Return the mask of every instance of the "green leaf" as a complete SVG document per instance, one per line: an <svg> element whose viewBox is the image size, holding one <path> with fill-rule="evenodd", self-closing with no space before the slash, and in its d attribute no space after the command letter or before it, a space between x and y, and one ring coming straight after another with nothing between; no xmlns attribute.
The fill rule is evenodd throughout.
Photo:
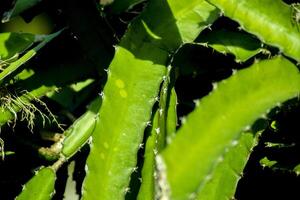
<svg viewBox="0 0 300 200"><path fill-rule="evenodd" d="M129 190L128 186L130 180L130 176L136 165L136 159L137 152L142 141L144 130L149 123L152 107L159 91L159 87L166 72L166 66L169 59L169 54L176 50L184 42L194 40L199 33L218 16L218 12L213 6L202 0L195 0L191 2L183 3L179 0L152 0L144 12L138 17L134 21L116 49L115 56L108 70L108 79L103 92L103 102L99 113L100 119L97 123L96 128L93 134L90 154L87 160L87 164L86 171L87 175L83 185L83 199L87 200L92 199L123 199L125 195ZM168 29L164 28L168 25ZM185 31L186 27L188 32Z"/></svg>
<svg viewBox="0 0 300 200"><path fill-rule="evenodd" d="M251 33L255 35L261 40L266 43L278 47L282 52L300 62L300 33L298 29L298 23L295 19L295 14L298 12L280 0L206 0L222 10L226 16L235 20L239 22L242 28Z"/></svg>
<svg viewBox="0 0 300 200"><path fill-rule="evenodd" d="M36 55L37 51L38 51L54 38L58 36L62 31L58 31L58 32L45 36L41 36L43 37L43 41L35 47L27 52L22 57L15 61L9 64L9 66L3 70L0 74L0 84L2 84L3 83L5 78L7 77L22 66L24 64Z"/></svg>
<svg viewBox="0 0 300 200"><path fill-rule="evenodd" d="M16 1L12 9L4 13L4 14L2 18L2 23L4 23L8 21L12 18L20 14L24 11L32 7L41 1L42 0L16 0Z"/></svg>
<svg viewBox="0 0 300 200"><path fill-rule="evenodd" d="M249 68L241 70L228 79L221 82L212 93L201 100L197 107L188 117L185 124L181 127L173 141L161 154L166 171L167 180L170 187L172 199L186 199L191 195L196 192L198 188L205 180L211 169L220 156L224 154L228 146L240 135L241 131L251 125L257 119L279 103L294 97L300 92L300 77L298 69L291 63L287 60L279 56L273 59L255 63Z"/></svg>
<svg viewBox="0 0 300 200"><path fill-rule="evenodd" d="M0 64L6 60L22 52L30 47L35 41L35 35L27 33L0 33Z"/></svg>
<svg viewBox="0 0 300 200"><path fill-rule="evenodd" d="M246 61L260 52L263 51L261 47L261 42L253 36L249 34L241 32L230 31L223 29L219 30L216 30L212 31L207 34L200 35L198 40L197 41L204 45L207 45L212 48L223 54L227 54L229 53L234 55L237 62L244 62Z"/></svg>
<svg viewBox="0 0 300 200"><path fill-rule="evenodd" d="M50 200L52 197L54 193L54 188L56 177L55 171L53 169L49 168L43 168L39 170L38 170L32 178L23 186L23 189L20 195L16 197L16 200L28 200L33 198L37 200Z"/></svg>

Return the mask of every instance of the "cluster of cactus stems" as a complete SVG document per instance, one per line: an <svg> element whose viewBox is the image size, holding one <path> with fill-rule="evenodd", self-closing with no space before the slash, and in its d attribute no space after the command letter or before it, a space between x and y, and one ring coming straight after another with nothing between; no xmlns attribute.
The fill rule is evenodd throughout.
<svg viewBox="0 0 300 200"><path fill-rule="evenodd" d="M238 181L243 175L243 170L262 130L251 128L255 121L264 117L273 108L290 99L297 97L300 91L300 75L297 65L300 60L299 8L297 4L288 5L279 0L193 0L189 1L175 0L149 0L141 14L131 21L125 34L115 48L115 55L106 71L107 79L104 88L92 102L84 114L65 130L61 136L51 148L39 151L46 157L50 155L55 162L52 166L42 166L23 187L22 192L15 199L22 200L34 199L43 200L51 199L54 193L57 170L69 160L87 143L91 146L85 168L86 174L82 187L82 199L87 200L123 199L132 190L129 186L132 173L141 170L140 188L136 199L168 199L181 200L188 199L211 200L230 199L234 197ZM205 48L211 48L221 53L234 55L236 63L244 63L261 53L269 55L266 59L254 61L249 67L233 72L229 78L214 84L213 90L206 96L195 101L195 109L187 116L182 118L180 129L176 109L178 102L175 89L176 73L173 63L178 51L185 44L201 45ZM60 35L64 30L48 35L37 35L21 33L0 33L1 62L0 87L8 87L14 80L25 83L23 87L32 83L26 81L32 74L22 67L44 46ZM10 122L17 123L18 112L25 114L22 120L27 120L32 130L35 117L26 115L26 109L34 108L32 101L42 102L39 98L59 89L56 85L46 85L41 84L17 96L1 93L0 126L4 126ZM208 29L220 16L225 16L239 23L242 32L225 30L213 30L202 37L201 32ZM17 0L14 8L6 12L2 22L7 21L39 2L34 0ZM142 1L136 0L115 0L111 6L112 12L121 13ZM137 154L141 148L145 154L142 169L137 169ZM2 44L12 37L18 42L11 50ZM268 45L279 48L278 54L272 55L268 49ZM271 167L274 163L266 158L261 160L262 165ZM3 157L5 155L4 142L0 138L0 149ZM40 111L36 109L30 109L28 115ZM50 119L60 125L51 113ZM299 174L299 166L295 166L294 171ZM40 115L49 118L44 113Z"/></svg>

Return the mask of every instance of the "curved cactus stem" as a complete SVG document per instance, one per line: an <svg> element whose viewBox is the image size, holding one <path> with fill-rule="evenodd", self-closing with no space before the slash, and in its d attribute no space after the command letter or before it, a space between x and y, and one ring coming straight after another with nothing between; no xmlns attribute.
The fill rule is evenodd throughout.
<svg viewBox="0 0 300 200"><path fill-rule="evenodd" d="M157 127L159 131L158 140L159 141L158 146L158 150L161 151L165 146L166 145L167 129L168 109L169 111L168 106L171 89L169 86L170 84L170 75L172 67L169 65L167 69L167 72L163 79L162 87L160 93L159 103L158 116L158 127Z"/></svg>
<svg viewBox="0 0 300 200"><path fill-rule="evenodd" d="M230 31L223 29L219 30L215 30L208 33L204 35L200 35L196 41L197 42L204 46L208 46L223 54L234 54L236 62L244 62L261 52L267 52L266 49L261 48L262 45L260 41L253 36L249 34L241 32L234 31Z"/></svg>
<svg viewBox="0 0 300 200"><path fill-rule="evenodd" d="M42 42L32 49L30 50L24 55L16 61L11 63L11 64L0 73L0 84L3 84L5 78L11 74L18 69L25 63L35 56L38 50L39 50L49 42L60 34L63 30L62 30L55 33L45 36Z"/></svg>
<svg viewBox="0 0 300 200"><path fill-rule="evenodd" d="M177 105L177 98L174 86L175 82L175 76L174 69L170 64L168 67L166 76L164 76L164 80L162 86L160 94L158 115L159 127L158 125L159 131L159 140L158 147L158 151L160 152L172 138L174 135L176 131L177 121L177 113L176 109Z"/></svg>
<svg viewBox="0 0 300 200"><path fill-rule="evenodd" d="M195 110L188 117L185 124L179 130L175 138L161 154L166 170L166 174L171 190L172 199L187 199L189 195L194 193L203 182L209 173L215 162L224 152L231 142L237 138L245 127L249 126L258 118L272 108L276 106L278 102L282 102L297 96L300 90L300 77L298 69L291 62L279 56L270 60L261 61L254 64L249 68L241 70L228 79L221 82L210 95L203 98Z"/></svg>
<svg viewBox="0 0 300 200"><path fill-rule="evenodd" d="M64 158L66 162L69 159L81 149L83 145L85 145L89 140L94 130L96 121L98 118L98 110L100 109L102 101L100 98L93 100L85 113L80 117L62 134L63 136L53 144L50 148L38 147L39 155L43 157L47 160L52 161L58 160L60 158Z"/></svg>
<svg viewBox="0 0 300 200"><path fill-rule="evenodd" d="M139 146L142 141L142 135L151 114L151 109L154 102L156 94L165 71L164 66L154 65L148 61L136 60L131 53L122 48L117 48L116 56L110 67L109 77L103 93L103 101L99 115L99 119L92 137L91 151L87 161L87 175L84 184L83 199L93 199L97 198L106 199L121 199L125 196L126 188L129 183L129 177L136 164L136 156ZM127 63L130 67L129 71L123 63Z"/></svg>
<svg viewBox="0 0 300 200"><path fill-rule="evenodd" d="M86 112L71 125L71 127L66 130L65 133L66 136L62 144L63 145L61 153L67 158L69 158L77 152L88 140L91 136L95 128L96 121L97 121L99 117L98 114L98 110L100 109L102 101L101 98L96 98L91 104Z"/></svg>
<svg viewBox="0 0 300 200"><path fill-rule="evenodd" d="M298 22L294 19L293 15L295 15L293 8L289 6L280 0L212 0L206 0L221 9L226 16L239 22L242 28L251 33L255 35L264 42L268 44L273 45L279 48L286 55L291 57L300 62L300 33L297 27Z"/></svg>
<svg viewBox="0 0 300 200"><path fill-rule="evenodd" d="M139 146L142 141L144 130L149 123L152 107L155 101L162 80L166 73L166 68L165 66L168 62L170 54L174 52L184 42L190 42L194 40L201 30L214 21L218 15L217 9L206 2L202 0L196 0L187 3L180 0L151 0L143 13L130 25L129 29L121 41L120 45L116 49L116 53L108 71L108 79L103 92L103 102L99 113L101 120L98 121L92 137L91 149L90 154L87 160L86 175L83 186L83 199L87 200L102 199L123 199L129 190L128 185L130 180L130 176L136 165L136 157ZM168 25L168 29L164 28Z"/></svg>
<svg viewBox="0 0 300 200"><path fill-rule="evenodd" d="M153 123L149 132L149 135L146 141L144 157L143 170L142 168L141 186L138 195L137 199L142 200L151 200L155 199L155 157L158 152L158 137L159 131L158 126L159 128L158 121L158 112L156 111L153 119Z"/></svg>
<svg viewBox="0 0 300 200"><path fill-rule="evenodd" d="M37 200L50 200L52 197L54 193L54 189L56 177L56 173L55 172L52 168L48 167L44 167L37 171L33 177L23 186L23 190L22 191L16 198L16 200L28 200L33 198Z"/></svg>
<svg viewBox="0 0 300 200"><path fill-rule="evenodd" d="M220 156L214 165L211 173L206 176L205 179L198 189L196 193L191 195L191 196L195 195L197 200L221 200L234 199L234 196L239 179L243 176L243 170L248 160L253 148L257 145L257 137L254 136L254 133L246 132L247 133L242 133L240 138L231 143L232 146L228 147L224 153L224 155Z"/></svg>
<svg viewBox="0 0 300 200"><path fill-rule="evenodd" d="M167 117L167 121L166 123L167 127L166 134L166 140L167 144L170 143L175 136L177 126L178 122L177 113L177 95L175 89L176 88L172 88L170 93Z"/></svg>
<svg viewBox="0 0 300 200"><path fill-rule="evenodd" d="M171 66L169 66L167 74L164 79L161 90L160 94L159 107L155 113L151 128L151 132L149 137L147 139L145 149L145 158L142 171L142 182L140 190L138 195L138 199L154 199L160 195L159 189L156 185L157 178L156 173L156 163L155 158L157 154L165 148L167 142L171 140L175 135L177 123L177 114L176 110L177 102L177 98L175 90L173 85L174 81L172 77L173 73L171 73Z"/></svg>

